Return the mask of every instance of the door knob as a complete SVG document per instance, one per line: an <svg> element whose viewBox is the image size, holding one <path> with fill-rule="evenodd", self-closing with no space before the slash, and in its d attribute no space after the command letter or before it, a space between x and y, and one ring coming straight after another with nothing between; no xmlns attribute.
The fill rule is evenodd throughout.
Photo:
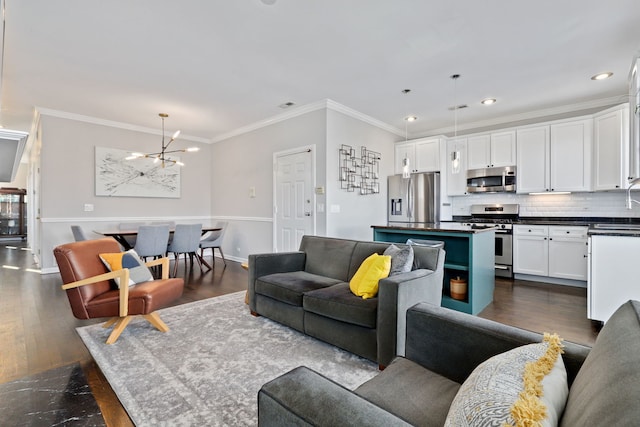
<svg viewBox="0 0 640 427"><path fill-rule="evenodd" d="M304 215L308 217L312 215L311 214L310 212L305 212Z"/></svg>

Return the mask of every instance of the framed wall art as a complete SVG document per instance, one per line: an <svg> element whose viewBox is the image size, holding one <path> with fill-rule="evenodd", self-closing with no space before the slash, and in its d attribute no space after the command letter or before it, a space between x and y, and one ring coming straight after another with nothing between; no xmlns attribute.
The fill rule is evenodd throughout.
<svg viewBox="0 0 640 427"><path fill-rule="evenodd" d="M132 154L130 151L101 147L95 147L95 188L96 196L121 197L144 197L167 198L181 198L181 166L174 164L165 163L164 168L161 163L148 158L138 158L127 160L126 158ZM177 157L172 158L179 161Z"/></svg>

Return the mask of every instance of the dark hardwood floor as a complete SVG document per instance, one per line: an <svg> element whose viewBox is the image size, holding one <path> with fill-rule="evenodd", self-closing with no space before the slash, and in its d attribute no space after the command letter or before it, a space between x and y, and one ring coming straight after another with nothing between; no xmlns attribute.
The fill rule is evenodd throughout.
<svg viewBox="0 0 640 427"><path fill-rule="evenodd" d="M73 318L58 274L41 275L36 271L28 271L36 268L30 253L22 242L0 241L0 384L78 361L81 365L108 426L132 426L131 421L75 331L76 327L98 322L82 321ZM479 316L538 332L556 332L566 340L592 345L597 335L597 326L586 318L586 289L515 280L497 279L494 300ZM192 269L180 264L179 275L185 279L184 295L174 305L217 296L246 289L247 273L237 262L228 261L225 269L221 259L215 258L215 270L201 273L197 265Z"/></svg>

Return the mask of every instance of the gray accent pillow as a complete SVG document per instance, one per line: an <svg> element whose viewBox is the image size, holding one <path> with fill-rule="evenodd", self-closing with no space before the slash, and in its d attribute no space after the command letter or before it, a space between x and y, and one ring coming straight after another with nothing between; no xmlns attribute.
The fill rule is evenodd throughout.
<svg viewBox="0 0 640 427"><path fill-rule="evenodd" d="M411 271L413 265L414 257L413 249L410 245L400 248L392 243L384 252L383 255L387 255L391 256L391 269L389 275L390 276Z"/></svg>

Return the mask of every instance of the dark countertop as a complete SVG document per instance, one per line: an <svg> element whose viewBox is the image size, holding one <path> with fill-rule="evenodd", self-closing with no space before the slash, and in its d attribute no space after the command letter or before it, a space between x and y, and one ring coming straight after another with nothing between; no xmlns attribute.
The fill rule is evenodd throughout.
<svg viewBox="0 0 640 427"><path fill-rule="evenodd" d="M617 224L624 225L635 224L640 226L640 218L610 217L532 217L520 216L518 219L513 221L513 224L518 225L542 225L587 226L592 226L596 224ZM470 220L471 216L454 216L452 222L465 222Z"/></svg>
<svg viewBox="0 0 640 427"><path fill-rule="evenodd" d="M403 230L410 229L418 231L441 232L453 232L474 234L487 232L496 230L495 228L473 229L468 225L464 225L454 222L443 222L445 221L437 223L398 223L391 225L372 225L371 228L386 229L392 229Z"/></svg>

